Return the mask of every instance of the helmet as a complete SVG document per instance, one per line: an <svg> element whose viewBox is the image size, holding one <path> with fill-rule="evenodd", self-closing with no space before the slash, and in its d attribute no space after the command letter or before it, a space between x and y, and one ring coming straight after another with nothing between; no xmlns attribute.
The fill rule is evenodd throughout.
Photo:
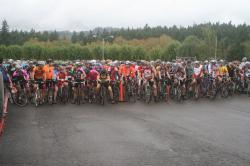
<svg viewBox="0 0 250 166"><path fill-rule="evenodd" d="M13 59L9 59L8 62L9 63L13 63Z"/></svg>
<svg viewBox="0 0 250 166"><path fill-rule="evenodd" d="M16 67L15 65L16 69L21 69L22 68L21 65L17 64L16 63Z"/></svg>
<svg viewBox="0 0 250 166"><path fill-rule="evenodd" d="M159 63L161 63L161 61L162 60L158 59L154 62Z"/></svg>
<svg viewBox="0 0 250 166"><path fill-rule="evenodd" d="M49 63L53 62L51 61L53 60L49 58L46 62Z"/></svg>
<svg viewBox="0 0 250 166"><path fill-rule="evenodd" d="M126 61L125 64L126 65L130 65L130 61Z"/></svg>
<svg viewBox="0 0 250 166"><path fill-rule="evenodd" d="M38 61L37 64L38 65L43 65L43 62L42 61Z"/></svg>
<svg viewBox="0 0 250 166"><path fill-rule="evenodd" d="M242 62L246 62L247 60L246 56L245 58L244 56L242 59Z"/></svg>
<svg viewBox="0 0 250 166"><path fill-rule="evenodd" d="M211 60L211 63L216 63L216 60Z"/></svg>

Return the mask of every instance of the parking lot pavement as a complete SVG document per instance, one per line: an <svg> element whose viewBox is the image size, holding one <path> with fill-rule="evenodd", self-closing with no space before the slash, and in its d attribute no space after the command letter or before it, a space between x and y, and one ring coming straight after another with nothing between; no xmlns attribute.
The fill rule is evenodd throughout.
<svg viewBox="0 0 250 166"><path fill-rule="evenodd" d="M182 104L172 103L168 104L164 103L153 103L148 105L140 102L133 104L125 103L121 103L117 105L106 105L104 106L87 104L78 106L69 104L65 105L56 104L52 106L46 105L36 108L32 105L22 108L12 105L10 106L10 110L4 135L0 139L0 166L116 166L162 166L166 165L191 166L197 165L208 166L226 165L227 166L250 166L250 98L243 96L237 96L223 100L221 99L212 102L207 100L193 101L186 101Z"/></svg>

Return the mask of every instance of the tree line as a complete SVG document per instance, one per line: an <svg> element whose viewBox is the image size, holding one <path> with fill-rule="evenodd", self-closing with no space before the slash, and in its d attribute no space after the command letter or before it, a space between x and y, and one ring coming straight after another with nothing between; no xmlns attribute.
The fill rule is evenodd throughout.
<svg viewBox="0 0 250 166"><path fill-rule="evenodd" d="M22 58L29 59L44 59L48 58L61 59L101 59L104 50L105 59L132 60L146 59L151 60L157 59L170 60L175 59L176 56L195 57L202 60L213 58L221 58L229 60L239 60L246 56L250 58L250 26L245 24L234 26L231 22L222 24L218 23L213 24L211 23L201 24L185 27L179 27L175 26L169 27L164 26L152 27L146 25L142 28L135 29L131 28L112 29L106 28L97 28L91 31L69 32L46 31L40 32L33 29L29 31L22 31L14 30L10 31L6 20L3 20L0 32L0 57L18 59ZM104 49L102 41L104 41Z"/></svg>

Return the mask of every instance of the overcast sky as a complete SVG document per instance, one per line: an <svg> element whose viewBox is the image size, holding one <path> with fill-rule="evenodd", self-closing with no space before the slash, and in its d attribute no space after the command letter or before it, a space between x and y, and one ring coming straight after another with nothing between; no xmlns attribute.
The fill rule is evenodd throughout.
<svg viewBox="0 0 250 166"><path fill-rule="evenodd" d="M195 23L214 22L228 22L231 20L233 24L238 24L245 23L250 24L250 12L249 8L250 4L250 0L0 0L0 20L6 19L12 30L15 29L29 30L33 28L37 30L87 30L97 27L143 27L146 23L150 26L165 25L170 26L174 25L183 26L191 25Z"/></svg>

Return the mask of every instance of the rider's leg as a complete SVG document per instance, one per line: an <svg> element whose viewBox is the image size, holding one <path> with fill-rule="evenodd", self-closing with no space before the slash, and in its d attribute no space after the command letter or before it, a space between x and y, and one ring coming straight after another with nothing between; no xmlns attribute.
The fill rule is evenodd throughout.
<svg viewBox="0 0 250 166"><path fill-rule="evenodd" d="M4 88L4 98L3 111L6 115L7 112L7 108L8 104L9 93L7 88Z"/></svg>
<svg viewBox="0 0 250 166"><path fill-rule="evenodd" d="M99 94L101 85L98 83L96 87L96 94Z"/></svg>
<svg viewBox="0 0 250 166"><path fill-rule="evenodd" d="M85 92L84 92L86 87L84 86L86 85L81 84L81 93L82 99L82 103L86 103L84 102L85 100Z"/></svg>
<svg viewBox="0 0 250 166"><path fill-rule="evenodd" d="M109 84L108 88L109 94L112 101L112 103L114 103L113 94L111 86Z"/></svg>
<svg viewBox="0 0 250 166"><path fill-rule="evenodd" d="M58 89L58 85L55 85L54 88L54 103L56 103L57 99Z"/></svg>

